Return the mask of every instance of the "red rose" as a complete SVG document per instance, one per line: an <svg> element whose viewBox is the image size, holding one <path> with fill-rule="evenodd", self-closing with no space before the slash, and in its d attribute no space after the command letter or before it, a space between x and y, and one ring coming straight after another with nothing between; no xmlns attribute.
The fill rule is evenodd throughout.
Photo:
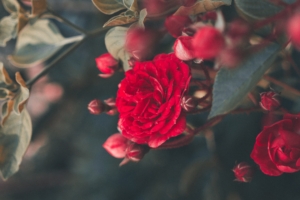
<svg viewBox="0 0 300 200"><path fill-rule="evenodd" d="M300 114L296 115L287 114L284 115L284 119L270 126L265 126L261 133L257 136L254 148L251 154L251 158L259 165L262 172L268 175L274 176L278 176L285 172L286 173L290 173L295 172L300 170Z"/></svg>
<svg viewBox="0 0 300 200"><path fill-rule="evenodd" d="M132 70L127 71L124 78L119 85L119 89L117 94L116 103L117 108L120 114L120 118L118 124L123 136L139 144L148 144L150 147L155 148L159 146L167 140L172 137L178 136L185 130L186 124L185 114L181 108L181 99L186 91L191 77L189 68L185 63L181 61L173 54L161 54L156 56L153 61L140 62L136 62Z"/></svg>

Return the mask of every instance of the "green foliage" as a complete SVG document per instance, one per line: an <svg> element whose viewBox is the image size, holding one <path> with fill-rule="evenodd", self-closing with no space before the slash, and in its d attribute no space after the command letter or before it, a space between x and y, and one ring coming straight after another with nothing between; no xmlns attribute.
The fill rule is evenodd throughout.
<svg viewBox="0 0 300 200"><path fill-rule="evenodd" d="M124 27L120 27L118 26L113 28L108 31L105 37L105 44L108 51L115 59L122 60L123 64L123 67L125 71L129 70L130 68L128 61L130 58L130 56L128 52L124 48L126 40L126 36L128 29L129 28Z"/></svg>
<svg viewBox="0 0 300 200"><path fill-rule="evenodd" d="M121 10L127 9L126 8L124 5L122 0L92 0L92 1L94 4L102 13L110 15L111 14L113 14Z"/></svg>
<svg viewBox="0 0 300 200"><path fill-rule="evenodd" d="M103 27L112 26L123 25L127 24L132 23L138 20L138 13L136 12L130 11L132 10L127 10L127 11L122 13L118 15L113 17L106 22L103 26Z"/></svg>
<svg viewBox="0 0 300 200"><path fill-rule="evenodd" d="M76 36L71 38L65 38L63 37L54 23L47 19L40 19L34 20L27 24L19 34L14 54L9 57L9 61L10 60L12 64L18 67L30 67L43 62L54 54L65 45L71 43L81 40L84 37L80 36Z"/></svg>
<svg viewBox="0 0 300 200"><path fill-rule="evenodd" d="M6 122L0 129L0 171L4 180L8 178L18 171L22 158L29 144L31 137L32 128L30 116L25 108L20 114L12 113L8 118Z"/></svg>
<svg viewBox="0 0 300 200"><path fill-rule="evenodd" d="M280 49L280 45L272 43L268 46L259 52L253 55L248 59L240 66L234 69L230 69L222 68L217 74L214 85L213 90L213 97L212 108L208 118L212 118L219 115L225 114L231 111L237 107L240 102L247 94L258 82L269 67L276 57Z"/></svg>
<svg viewBox="0 0 300 200"><path fill-rule="evenodd" d="M13 38L15 38L17 35L17 31L18 17L16 13L12 13L12 14L1 19L0 24L0 46L6 46L6 42Z"/></svg>
<svg viewBox="0 0 300 200"><path fill-rule="evenodd" d="M231 0L198 0L194 5L189 7L181 6L175 13L175 15L197 15L197 14L205 12L214 10L223 5L229 5L231 4Z"/></svg>

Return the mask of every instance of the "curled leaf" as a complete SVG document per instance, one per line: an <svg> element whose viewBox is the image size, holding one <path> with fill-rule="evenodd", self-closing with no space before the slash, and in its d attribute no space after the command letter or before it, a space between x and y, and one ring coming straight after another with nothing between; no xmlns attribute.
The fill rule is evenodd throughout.
<svg viewBox="0 0 300 200"><path fill-rule="evenodd" d="M20 6L17 0L2 0L3 5L6 10L11 13L15 13L19 11L20 7Z"/></svg>
<svg viewBox="0 0 300 200"><path fill-rule="evenodd" d="M6 46L6 42L7 42L13 38L15 38L17 35L17 31L18 17L16 13L12 13L12 14L1 19L0 24L0 46Z"/></svg>
<svg viewBox="0 0 300 200"><path fill-rule="evenodd" d="M93 3L102 13L110 15L111 14L113 14L121 10L125 9L127 8L123 5L123 1L121 0L92 0Z"/></svg>
<svg viewBox="0 0 300 200"><path fill-rule="evenodd" d="M31 138L32 128L31 120L29 114L25 108L19 115L15 113L11 113L3 127L0 127L0 172L4 180L8 178L18 171L23 156L29 144Z"/></svg>
<svg viewBox="0 0 300 200"><path fill-rule="evenodd" d="M231 4L231 0L198 0L194 5L189 7L183 6L179 7L179 9L173 14L178 15L197 15L197 14L209 11L214 10L223 5L229 5Z"/></svg>
<svg viewBox="0 0 300 200"><path fill-rule="evenodd" d="M27 101L29 97L29 90L26 85L26 84L21 76L19 72L17 72L15 76L16 78L16 80L20 87L19 88L13 100L14 102L14 108L13 108L16 113L20 114L21 112L24 108L25 104Z"/></svg>
<svg viewBox="0 0 300 200"><path fill-rule="evenodd" d="M121 13L121 14L114 17L113 17L104 24L103 27L112 26L123 25L127 24L132 23L138 20L137 16L136 18L136 13L129 10L128 11Z"/></svg>
<svg viewBox="0 0 300 200"><path fill-rule="evenodd" d="M138 0L123 0L123 3L126 8L132 11L137 11L139 10L138 5Z"/></svg>

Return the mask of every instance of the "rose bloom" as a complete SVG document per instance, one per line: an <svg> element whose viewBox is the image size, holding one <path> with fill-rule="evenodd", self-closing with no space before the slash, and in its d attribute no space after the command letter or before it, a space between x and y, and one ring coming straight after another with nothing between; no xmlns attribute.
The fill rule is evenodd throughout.
<svg viewBox="0 0 300 200"><path fill-rule="evenodd" d="M278 176L284 173L290 173L295 172L300 170L300 114L296 115L286 114L282 120L270 126L265 126L261 133L257 136L254 148L251 154L251 158L259 165L262 172L268 175L274 176Z"/></svg>
<svg viewBox="0 0 300 200"><path fill-rule="evenodd" d="M155 57L153 61L140 62L136 62L132 70L127 71L125 74L125 78L121 81L117 95L116 101L116 105L120 115L118 125L123 136L139 144L148 144L150 147L155 148L159 146L172 137L178 136L185 130L186 124L186 119L185 114L181 107L180 102L188 87L191 76L189 67L185 63L181 61L173 54L160 54Z"/></svg>

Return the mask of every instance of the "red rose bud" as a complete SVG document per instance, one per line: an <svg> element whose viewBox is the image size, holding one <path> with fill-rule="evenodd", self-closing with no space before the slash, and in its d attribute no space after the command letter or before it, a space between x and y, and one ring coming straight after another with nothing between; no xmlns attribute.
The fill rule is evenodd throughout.
<svg viewBox="0 0 300 200"><path fill-rule="evenodd" d="M127 147L126 152L126 158L127 158L131 161L135 162L139 162L149 150L149 147L148 147L144 145L140 145L135 143L132 143Z"/></svg>
<svg viewBox="0 0 300 200"><path fill-rule="evenodd" d="M185 111L190 112L194 110L197 106L197 103L195 99L191 96L183 96L183 98L181 100L181 106Z"/></svg>
<svg viewBox="0 0 300 200"><path fill-rule="evenodd" d="M287 28L287 32L292 42L296 47L300 48L300 13L297 13L291 17L288 21Z"/></svg>
<svg viewBox="0 0 300 200"><path fill-rule="evenodd" d="M97 67L105 76L110 76L115 73L115 72L118 68L118 61L113 58L109 53L105 53L95 59ZM103 77L102 74L101 77Z"/></svg>
<svg viewBox="0 0 300 200"><path fill-rule="evenodd" d="M264 92L260 94L261 98L260 106L265 110L268 111L272 111L276 109L280 106L280 102L278 98L279 94L273 91L268 91L270 92Z"/></svg>
<svg viewBox="0 0 300 200"><path fill-rule="evenodd" d="M88 110L89 110L91 114L97 115L102 113L103 112L105 107L101 100L95 99L91 101L88 105Z"/></svg>
<svg viewBox="0 0 300 200"><path fill-rule="evenodd" d="M182 33L183 29L191 24L193 24L192 23L191 19L187 16L175 15L170 15L165 21L165 26L170 34L175 38L176 38L182 35Z"/></svg>
<svg viewBox="0 0 300 200"><path fill-rule="evenodd" d="M234 167L233 171L236 178L235 180L241 182L250 182L252 178L253 174L253 170L252 170L251 166L250 166L246 163L244 162L242 162L238 164Z"/></svg>
<svg viewBox="0 0 300 200"><path fill-rule="evenodd" d="M104 145L103 143L103 148L111 155L116 158L124 158L126 155L126 151L128 144L128 140L119 133L117 133L112 135L105 141Z"/></svg>
<svg viewBox="0 0 300 200"><path fill-rule="evenodd" d="M142 61L151 56L152 53L156 43L157 38L157 34L155 31L151 30L145 30L141 28L133 28L129 29L126 36L125 49L132 55L134 59Z"/></svg>
<svg viewBox="0 0 300 200"><path fill-rule="evenodd" d="M220 31L213 27L209 26L205 26L205 27L199 29L194 36L192 43L194 49L194 53L197 58L204 59L211 59L215 57L219 54L223 47L225 43L224 38L221 33Z"/></svg>
<svg viewBox="0 0 300 200"><path fill-rule="evenodd" d="M182 37L178 37L174 44L174 47L173 47L176 57L182 60L186 61L194 59L194 55L191 41L192 41L193 38L190 36L180 36Z"/></svg>

